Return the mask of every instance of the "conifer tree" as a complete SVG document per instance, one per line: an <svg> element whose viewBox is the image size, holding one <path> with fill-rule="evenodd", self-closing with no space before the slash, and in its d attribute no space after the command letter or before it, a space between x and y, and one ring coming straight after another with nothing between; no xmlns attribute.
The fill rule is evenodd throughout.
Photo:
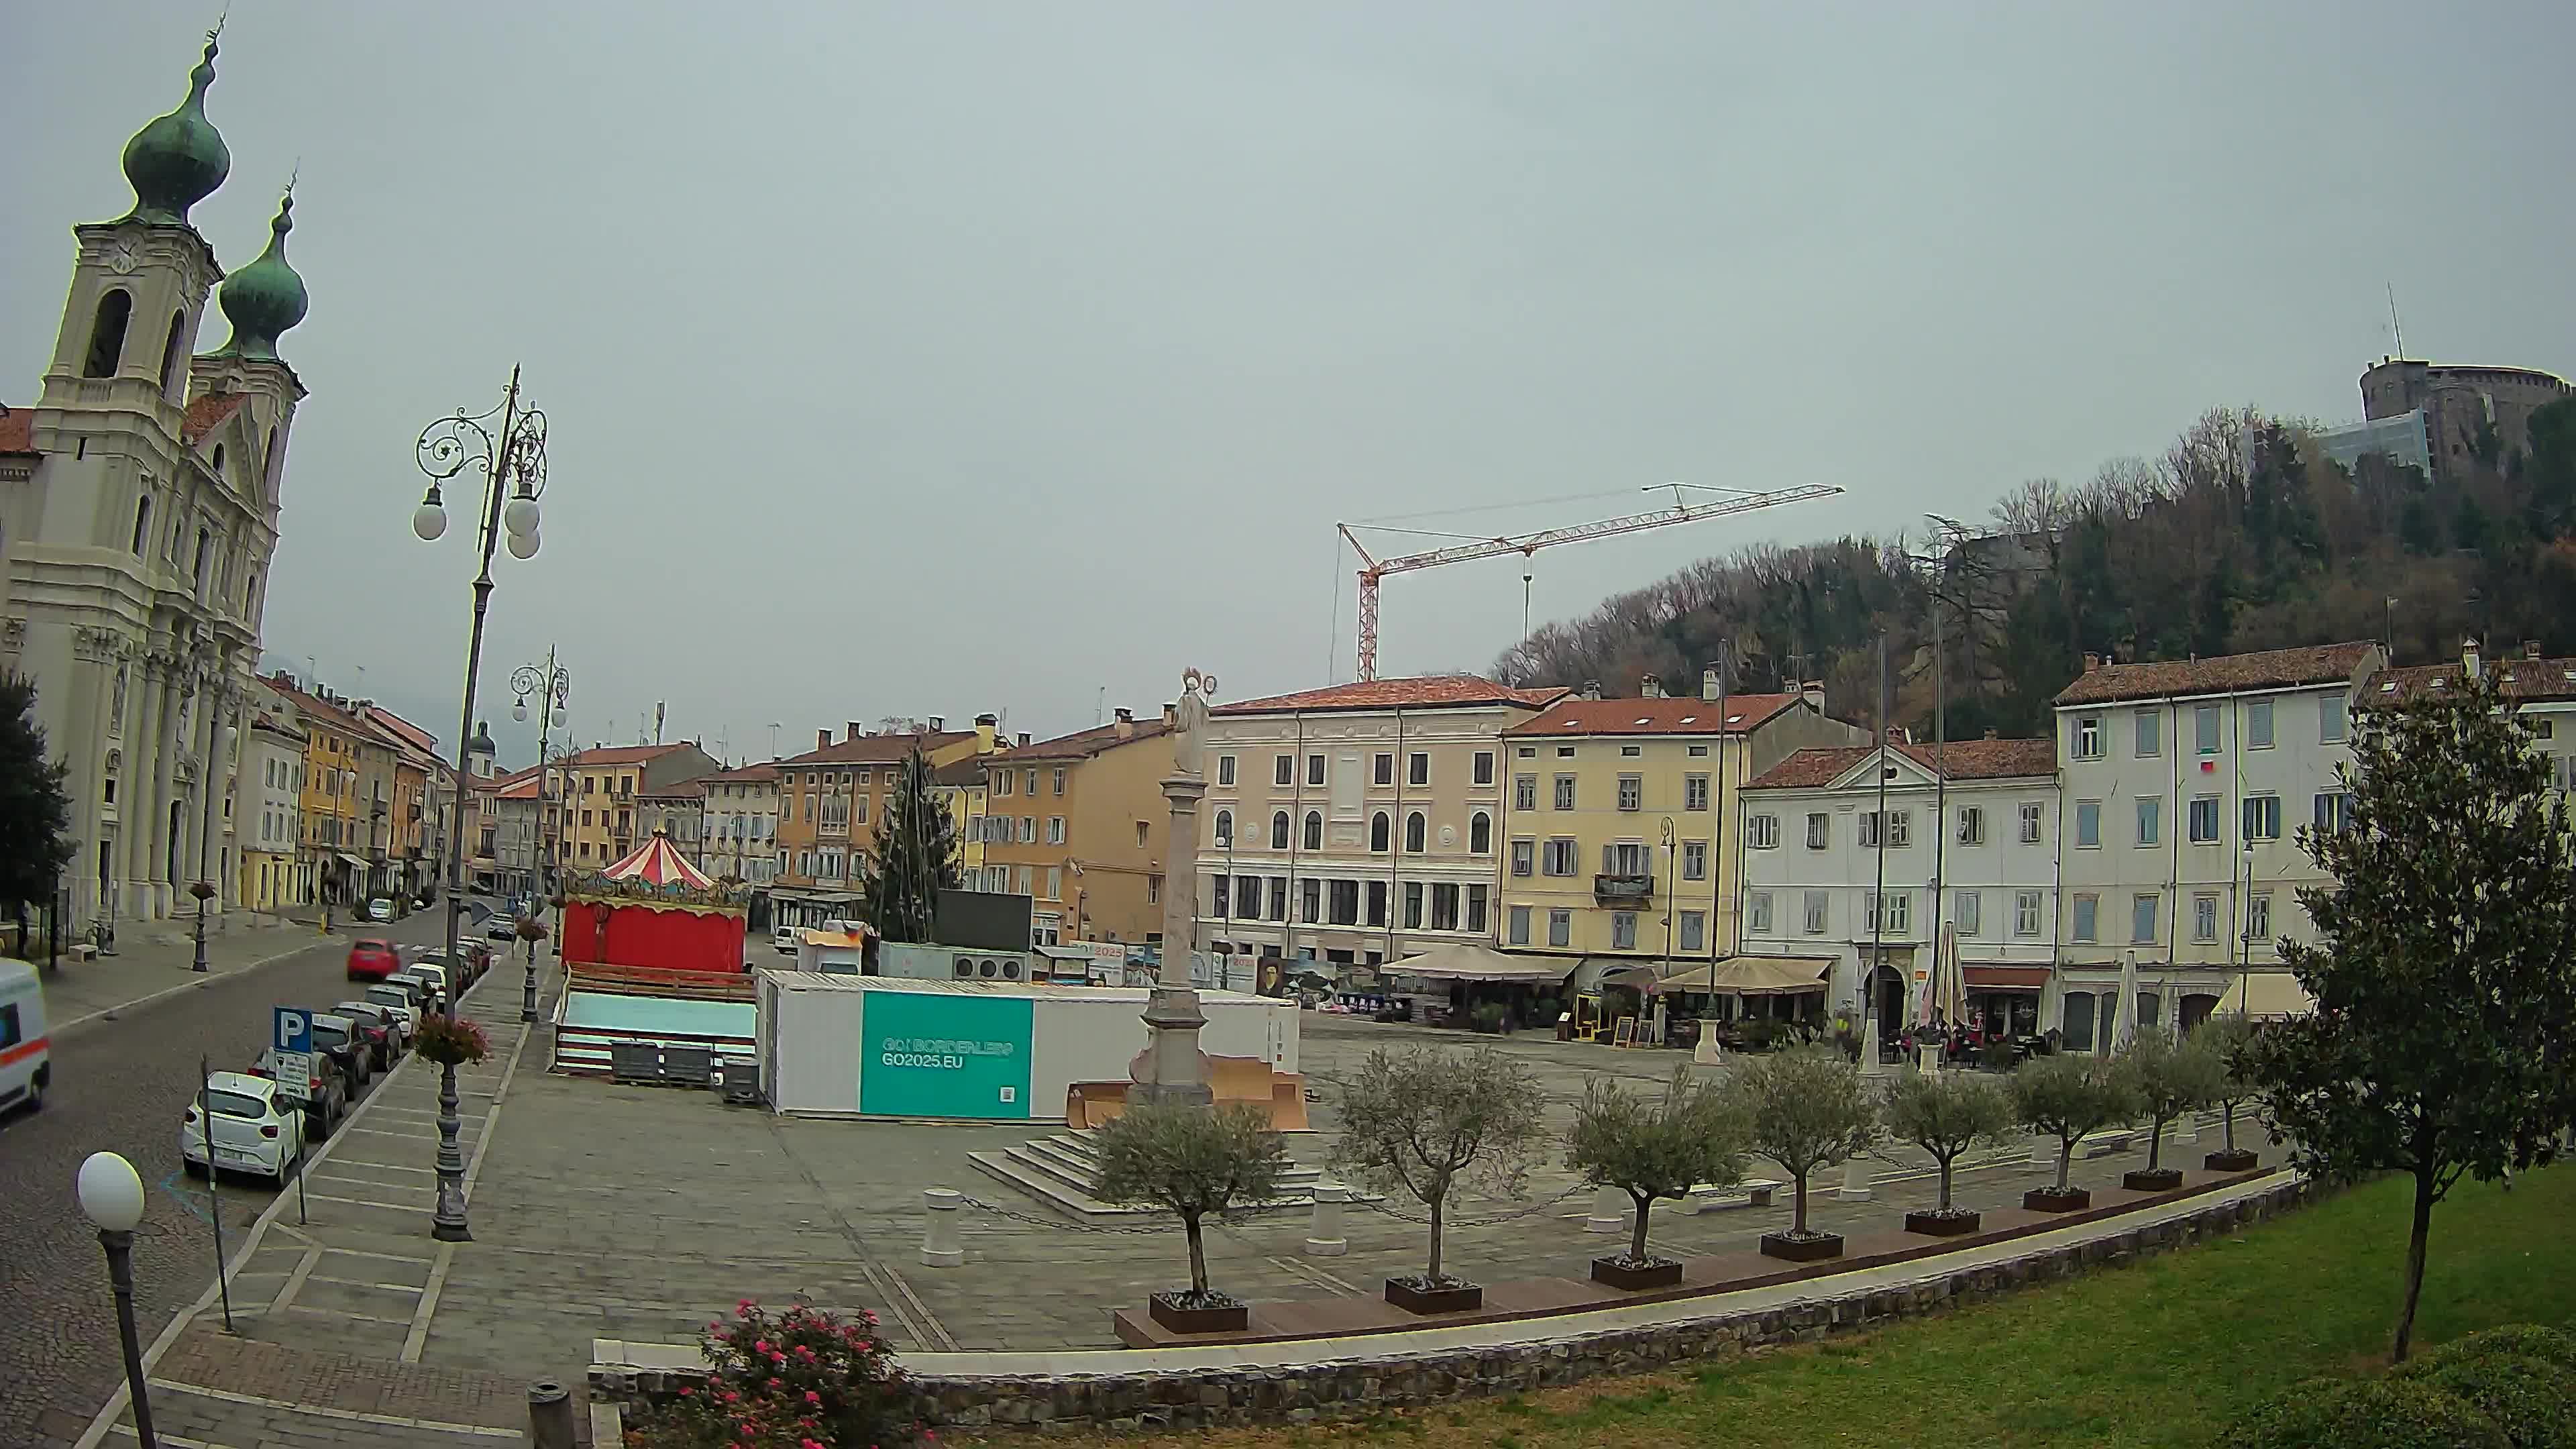
<svg viewBox="0 0 2576 1449"><path fill-rule="evenodd" d="M15 673L0 674L0 904L6 904L23 929L28 904L53 902L60 871L71 862L75 848L69 837L71 808L63 786L65 767L49 758L44 730L33 719L36 691L33 681Z"/></svg>
<svg viewBox="0 0 2576 1449"><path fill-rule="evenodd" d="M918 748L903 762L868 857L866 884L867 909L874 925L889 941L926 942L932 941L938 892L961 884L960 844L956 822L933 790L932 768Z"/></svg>

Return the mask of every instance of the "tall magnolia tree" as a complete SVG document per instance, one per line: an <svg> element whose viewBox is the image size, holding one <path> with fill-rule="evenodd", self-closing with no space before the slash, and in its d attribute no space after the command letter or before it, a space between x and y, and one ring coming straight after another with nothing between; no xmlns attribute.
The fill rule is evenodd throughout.
<svg viewBox="0 0 2576 1449"><path fill-rule="evenodd" d="M73 859L69 802L63 787L65 767L49 758L44 732L33 718L36 690L32 680L14 673L0 674L0 903L6 903L23 929L27 904L53 901L59 872Z"/></svg>
<svg viewBox="0 0 2576 1449"><path fill-rule="evenodd" d="M895 791L890 795L868 858L866 886L867 906L875 926L887 939L899 942L931 942L938 890L955 888L961 883L960 846L957 823L933 790L932 766L917 748L900 766Z"/></svg>
<svg viewBox="0 0 2576 1449"><path fill-rule="evenodd" d="M2318 940L2282 943L2283 958L2318 1003L2313 1013L2263 1028L2242 1057L2277 1132L2287 1136L2302 1169L2340 1181L2390 1171L2413 1179L2408 1255L2391 1357L2406 1358L2422 1284L2432 1211L2463 1175L2488 1180L2548 1159L2576 1100L2576 889L2571 889L2570 819L2528 725L2508 712L2492 680L2472 680L2370 712L2354 736L2349 828L2301 831L2299 844L2336 885L2299 892Z"/></svg>

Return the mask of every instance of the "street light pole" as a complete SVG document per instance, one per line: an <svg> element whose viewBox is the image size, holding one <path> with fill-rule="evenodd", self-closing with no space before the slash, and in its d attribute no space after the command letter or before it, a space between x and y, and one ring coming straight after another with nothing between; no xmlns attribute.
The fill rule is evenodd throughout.
<svg viewBox="0 0 2576 1449"><path fill-rule="evenodd" d="M77 1173L76 1190L82 1212L92 1222L108 1261L124 1365L136 1436L143 1449L158 1449L135 1317L130 1253L133 1231L143 1217L145 1201L140 1177L125 1157L103 1150L86 1159Z"/></svg>
<svg viewBox="0 0 2576 1449"><path fill-rule="evenodd" d="M513 672L511 683L516 699L513 710L514 718L525 721L527 700L533 695L540 700L538 778L538 836L541 854L538 869L540 898L546 894L542 883L551 850L546 848L547 832L550 727L568 701L569 673L557 664L556 651L551 645L544 668L525 664ZM526 1024L536 1021L536 940L527 937L521 1020Z"/></svg>
<svg viewBox="0 0 2576 1449"><path fill-rule="evenodd" d="M454 818L463 819L471 777L470 743L488 603L493 588L492 557L506 527L511 556L530 559L539 551L539 500L546 482L546 417L542 411L520 406L520 371L515 365L500 408L478 415L458 414L429 424L416 442L416 463L431 482L413 516L414 533L426 543L439 539L447 526L439 484L473 467L484 475L484 493L478 519L479 571L472 585L473 609L461 703ZM470 1241L462 1181L464 1169L453 1097L443 1092L440 1099L437 1200L432 1236L443 1241ZM449 1016L454 1014L464 872L462 832L451 831L448 846L449 893L445 936L447 952L444 993ZM484 424L498 413L498 435Z"/></svg>
<svg viewBox="0 0 2576 1449"><path fill-rule="evenodd" d="M207 973L209 968L206 952L205 929L206 902L215 893L210 884L202 879L189 886L197 904L194 932L194 957L191 969L194 973Z"/></svg>

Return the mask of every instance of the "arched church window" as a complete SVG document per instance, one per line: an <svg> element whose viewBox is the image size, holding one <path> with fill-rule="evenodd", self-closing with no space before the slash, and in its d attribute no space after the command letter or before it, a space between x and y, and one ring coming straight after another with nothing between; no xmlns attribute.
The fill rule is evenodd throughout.
<svg viewBox="0 0 2576 1449"><path fill-rule="evenodd" d="M183 310L172 313L160 366L160 375L165 393L173 391L179 384L174 372L181 353L187 314Z"/></svg>
<svg viewBox="0 0 2576 1449"><path fill-rule="evenodd" d="M83 373L84 377L101 378L113 376L120 362L131 311L132 300L130 292L120 288L109 290L101 297L96 310L87 358Z"/></svg>
<svg viewBox="0 0 2576 1449"><path fill-rule="evenodd" d="M151 500L148 494L138 499L129 551L140 557L146 542L151 506Z"/></svg>
<svg viewBox="0 0 2576 1449"><path fill-rule="evenodd" d="M223 444L219 442L214 447L211 457L211 468L220 480L223 471L225 459L225 449Z"/></svg>

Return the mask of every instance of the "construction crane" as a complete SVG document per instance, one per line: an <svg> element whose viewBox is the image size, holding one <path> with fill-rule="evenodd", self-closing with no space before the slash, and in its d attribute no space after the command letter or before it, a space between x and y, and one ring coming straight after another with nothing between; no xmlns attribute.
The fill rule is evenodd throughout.
<svg viewBox="0 0 2576 1449"><path fill-rule="evenodd" d="M1458 534L1459 542L1425 552L1383 559L1373 556L1352 529L1371 526L1337 523L1337 528L1364 563L1358 574L1357 679L1364 681L1376 678L1380 582L1388 575L1516 553L1527 556L1545 547L1694 522L1838 495L1846 490L1834 485L1805 485L1759 493L1672 482L1674 501L1671 507L1516 535L1486 538ZM1693 504L1685 499L1684 489L1731 494L1723 501Z"/></svg>

